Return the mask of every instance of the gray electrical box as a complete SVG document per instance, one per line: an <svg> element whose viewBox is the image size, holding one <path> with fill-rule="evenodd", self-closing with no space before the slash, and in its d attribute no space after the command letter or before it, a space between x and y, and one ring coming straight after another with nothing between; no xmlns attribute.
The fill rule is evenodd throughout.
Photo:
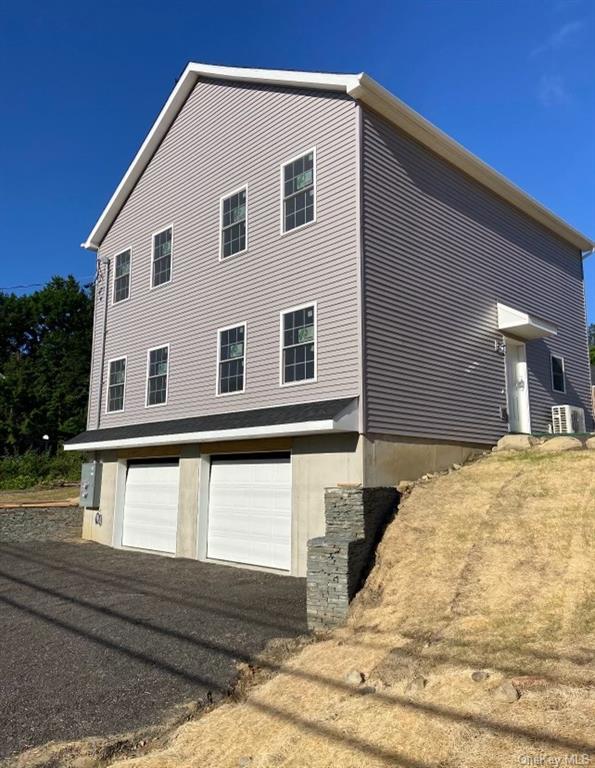
<svg viewBox="0 0 595 768"><path fill-rule="evenodd" d="M80 494L80 506L88 508L99 508L101 483L102 464L96 461L82 463Z"/></svg>

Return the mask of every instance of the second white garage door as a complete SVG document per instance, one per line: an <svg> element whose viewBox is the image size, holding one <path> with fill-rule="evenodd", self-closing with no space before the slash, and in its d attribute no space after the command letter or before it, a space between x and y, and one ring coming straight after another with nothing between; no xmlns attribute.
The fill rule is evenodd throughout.
<svg viewBox="0 0 595 768"><path fill-rule="evenodd" d="M162 462L130 463L127 471L122 538L123 546L174 554L176 550L179 480L179 467L177 462Z"/></svg>
<svg viewBox="0 0 595 768"><path fill-rule="evenodd" d="M211 558L290 571L291 563L291 464L289 454L228 456L213 457L211 461L208 518L207 556Z"/></svg>

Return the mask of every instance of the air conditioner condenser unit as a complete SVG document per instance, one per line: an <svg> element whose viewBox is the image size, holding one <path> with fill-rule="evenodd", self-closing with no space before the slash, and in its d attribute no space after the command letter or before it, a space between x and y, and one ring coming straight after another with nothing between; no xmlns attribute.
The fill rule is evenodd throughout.
<svg viewBox="0 0 595 768"><path fill-rule="evenodd" d="M583 409L577 406L565 405L552 406L552 425L554 434L567 434L582 433L586 432L585 414Z"/></svg>

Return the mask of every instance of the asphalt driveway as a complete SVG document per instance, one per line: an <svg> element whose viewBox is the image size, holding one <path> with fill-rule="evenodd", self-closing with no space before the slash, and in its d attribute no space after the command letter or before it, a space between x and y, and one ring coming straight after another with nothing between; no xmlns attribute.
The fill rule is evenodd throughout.
<svg viewBox="0 0 595 768"><path fill-rule="evenodd" d="M185 560L117 550L72 540L22 540L0 537L0 760L27 748L55 740L67 740L127 732L162 721L172 707L192 701L216 699L225 695L236 676L236 662L251 660L270 638L297 635L306 631L305 580Z"/></svg>

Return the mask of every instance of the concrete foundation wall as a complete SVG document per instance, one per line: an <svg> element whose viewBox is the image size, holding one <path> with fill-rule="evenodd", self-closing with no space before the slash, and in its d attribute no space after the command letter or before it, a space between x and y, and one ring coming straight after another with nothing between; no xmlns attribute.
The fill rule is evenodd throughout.
<svg viewBox="0 0 595 768"><path fill-rule="evenodd" d="M436 442L401 439L394 439L384 436L368 436L362 438L363 468L363 482L366 487L394 486L402 480L415 480L426 474L446 469L454 463L462 463L477 452L486 450L485 446L457 443Z"/></svg>
<svg viewBox="0 0 595 768"><path fill-rule="evenodd" d="M307 568L307 544L308 540L325 534L324 490L328 487L343 483L350 484L362 484L363 477L362 439L357 435L325 435L294 438L292 449L292 504L293 510L292 551L292 559L296 576L305 576Z"/></svg>

